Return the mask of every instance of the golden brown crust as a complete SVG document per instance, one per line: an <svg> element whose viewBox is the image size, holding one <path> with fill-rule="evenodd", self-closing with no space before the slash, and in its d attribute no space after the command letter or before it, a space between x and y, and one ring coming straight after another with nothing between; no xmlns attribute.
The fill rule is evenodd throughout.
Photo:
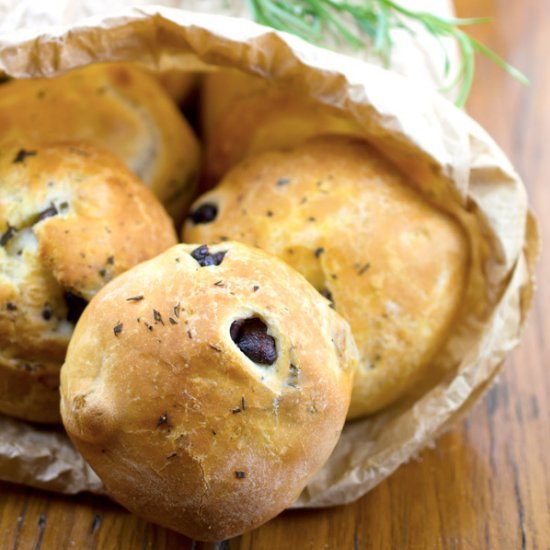
<svg viewBox="0 0 550 550"><path fill-rule="evenodd" d="M201 267L190 254L199 245L179 245L110 282L92 301L77 326L62 371L62 415L66 429L79 450L103 480L110 495L136 514L200 540L218 540L239 534L271 518L293 502L312 474L325 462L336 443L346 415L357 353L348 326L301 276L276 258L241 244L230 242L209 248L210 254L226 253L219 265ZM238 348L231 333L234 320L260 318L276 343L277 359L271 366L255 363Z"/></svg>
<svg viewBox="0 0 550 550"><path fill-rule="evenodd" d="M60 422L59 405L59 373L62 362L43 358L32 360L9 359L0 354L0 409L2 413L17 417L25 420L51 424Z"/></svg>
<svg viewBox="0 0 550 550"><path fill-rule="evenodd" d="M445 341L463 293L468 259L468 247L459 225L443 213L433 208L408 186L406 179L364 142L346 137L316 138L288 153L268 153L248 158L228 174L219 187L199 199L193 208L191 218L186 224L183 237L187 241L217 242L229 238L252 244L278 256L302 273L320 291L332 296L336 309L351 325L361 357L349 414L351 418L374 412L394 401L412 386ZM193 213L203 204L216 205L218 212L214 222L194 224Z"/></svg>
<svg viewBox="0 0 550 550"><path fill-rule="evenodd" d="M201 122L202 134L207 142L211 138L216 126L225 113L229 111L233 102L247 96L251 96L263 93L270 88L273 84L259 77L253 76L238 70L230 69L220 69L204 76L201 84Z"/></svg>
<svg viewBox="0 0 550 550"><path fill-rule="evenodd" d="M59 421L57 388L60 368L79 308L84 306L107 281L139 262L152 257L174 244L176 237L171 221L154 195L112 154L81 143L42 146L26 142L25 147L0 145L0 411L39 422ZM50 391L40 391L43 385Z"/></svg>
<svg viewBox="0 0 550 550"><path fill-rule="evenodd" d="M355 135L362 135L361 129L336 111L324 108L295 93L290 93L284 89L269 84L262 79L232 70L221 70L206 76L202 95L203 123L206 147L204 168L206 183L215 185L230 169L247 156L273 150L287 150L317 135L329 133Z"/></svg>
<svg viewBox="0 0 550 550"><path fill-rule="evenodd" d="M151 188L172 216L179 219L191 200L199 165L199 145L191 129L173 102L153 76L131 64L110 64L90 66L50 79L13 80L0 88L0 143L86 140L106 148L124 160L128 167Z"/></svg>

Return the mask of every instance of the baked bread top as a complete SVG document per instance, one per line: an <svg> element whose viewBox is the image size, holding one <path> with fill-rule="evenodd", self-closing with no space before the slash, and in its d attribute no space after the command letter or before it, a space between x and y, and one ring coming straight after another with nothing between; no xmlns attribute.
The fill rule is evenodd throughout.
<svg viewBox="0 0 550 550"><path fill-rule="evenodd" d="M396 400L417 381L446 340L463 293L468 259L468 244L459 225L452 219L426 202L397 170L364 141L348 137L332 136L315 139L288 152L272 152L250 157L233 169L216 189L200 197L193 207L183 233L184 241L211 243L233 238L257 246L280 257L304 275L319 291L331 299L336 309L350 323L360 354L360 364L356 377L350 412L352 418L374 412Z"/></svg>
<svg viewBox="0 0 550 550"><path fill-rule="evenodd" d="M357 357L349 326L304 278L275 257L241 244L229 242L214 246L180 245L118 277L99 292L85 311L76 327L62 371L62 417L73 442L103 481L110 495L132 511L148 519L201 540L220 540L253 528L292 504L309 479L327 459L337 441L346 416Z"/></svg>
<svg viewBox="0 0 550 550"><path fill-rule="evenodd" d="M130 267L163 251L177 242L172 222L154 195L113 154L82 143L51 145L44 146L26 142L25 147L0 145L0 411L38 421L50 422L59 419L57 386L58 374L74 324L85 305L105 283ZM26 404L20 394L27 394L37 378L46 379L56 403L51 411L35 407L33 398Z"/></svg>
<svg viewBox="0 0 550 550"><path fill-rule="evenodd" d="M205 76L202 97L202 115L205 146L204 179L208 185L216 185L230 169L247 156L274 150L288 150L315 136L327 133L353 135L362 135L361 129L353 122L334 109L318 105L298 93L235 70L221 70Z"/></svg>
<svg viewBox="0 0 550 550"><path fill-rule="evenodd" d="M199 167L199 145L190 127L162 86L154 76L131 64L104 64L88 66L54 78L12 80L0 87L0 143L19 142L51 142L71 140L85 140L104 147L119 156L136 175L153 191L173 217L181 217L192 198Z"/></svg>

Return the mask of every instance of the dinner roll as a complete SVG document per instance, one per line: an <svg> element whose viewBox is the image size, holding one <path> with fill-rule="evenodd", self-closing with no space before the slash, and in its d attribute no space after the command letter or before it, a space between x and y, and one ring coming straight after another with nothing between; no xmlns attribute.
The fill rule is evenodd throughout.
<svg viewBox="0 0 550 550"><path fill-rule="evenodd" d="M468 258L468 245L460 226L452 219L426 202L397 170L367 144L354 138L332 136L315 139L288 152L272 152L248 158L230 172L218 188L202 196L192 209L182 237L188 242L212 242L235 239L252 244L278 256L302 273L321 293L329 298L338 312L350 323L360 353L360 365L356 376L349 416L353 418L375 412L401 397L422 375L446 340L463 294Z"/></svg>
<svg viewBox="0 0 550 550"><path fill-rule="evenodd" d="M272 150L287 150L318 134L335 133L361 135L361 130L355 123L345 118L337 111L315 104L303 95L289 92L287 88L235 70L221 70L205 76L202 95L202 116L205 141L205 156L204 171L207 184L216 184L230 168L249 155Z"/></svg>
<svg viewBox="0 0 550 550"><path fill-rule="evenodd" d="M247 96L262 94L271 87L269 82L262 78L254 76L238 70L225 68L214 71L203 76L201 87L201 125L202 133L206 140L210 139L221 118L230 110L233 103Z"/></svg>
<svg viewBox="0 0 550 550"><path fill-rule="evenodd" d="M174 218L181 217L192 198L199 164L199 145L190 127L166 92L154 76L131 64L91 65L50 79L13 80L0 87L0 144L13 141L41 141L86 140L103 146L120 157L134 173L150 187Z"/></svg>
<svg viewBox="0 0 550 550"><path fill-rule="evenodd" d="M171 220L153 194L113 154L79 143L43 146L27 143L24 147L0 146L0 412L33 421L49 423L59 421L59 372L74 325L86 304L105 283L130 267L163 251L177 242Z"/></svg>
<svg viewBox="0 0 550 550"><path fill-rule="evenodd" d="M107 285L91 302L76 327L61 374L62 420L74 444L101 478L109 495L133 512L146 519L201 540L222 540L253 528L275 516L294 501L314 473L324 464L337 442L346 417L357 355L348 325L303 277L279 260L259 250L232 241L217 245L179 245L150 261L140 264Z"/></svg>

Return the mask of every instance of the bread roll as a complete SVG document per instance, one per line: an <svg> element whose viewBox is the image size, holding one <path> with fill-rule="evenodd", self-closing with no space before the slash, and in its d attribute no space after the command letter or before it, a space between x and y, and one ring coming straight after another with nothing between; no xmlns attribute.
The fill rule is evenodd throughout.
<svg viewBox="0 0 550 550"><path fill-rule="evenodd" d="M375 412L399 398L419 379L445 341L457 312L465 284L468 249L466 239L457 223L433 207L411 188L406 179L365 142L348 137L325 137L315 139L286 153L272 152L248 158L228 174L219 187L198 199L185 226L183 237L188 242L216 242L234 238L252 244L280 257L304 275L319 291L332 300L337 311L350 323L360 354L360 365L356 376L349 416L353 418Z"/></svg>
<svg viewBox="0 0 550 550"><path fill-rule="evenodd" d="M130 64L91 65L50 79L13 80L0 87L0 144L10 142L85 140L102 146L119 156L136 175L153 191L173 217L180 219L192 198L199 165L199 145L191 129L173 102L154 76Z"/></svg>
<svg viewBox="0 0 550 550"><path fill-rule="evenodd" d="M324 464L337 442L349 403L357 352L347 324L303 278L278 259L242 244L227 242L216 246L180 245L136 267L111 282L92 300L76 327L61 374L63 423L75 445L102 479L110 496L138 515L198 540L221 540L249 530L272 518L295 500L312 475Z"/></svg>
<svg viewBox="0 0 550 550"><path fill-rule="evenodd" d="M361 135L361 130L355 123L345 118L336 111L314 104L305 97L259 78L251 76L235 70L221 70L205 76L202 97L202 107L203 131L206 146L204 167L206 183L215 186L227 171L247 156L271 150L288 150L314 136L327 133L335 133Z"/></svg>
<svg viewBox="0 0 550 550"><path fill-rule="evenodd" d="M203 136L208 142L213 135L216 126L220 121L231 109L233 103L247 97L265 93L273 85L262 78L253 76L235 69L220 69L204 75L201 87L201 127Z"/></svg>
<svg viewBox="0 0 550 550"><path fill-rule="evenodd" d="M74 325L85 305L106 282L141 261L154 256L177 242L171 221L154 195L112 154L81 143L41 146L28 143L24 147L0 146L0 412L30 420L49 423L59 421L59 372Z"/></svg>

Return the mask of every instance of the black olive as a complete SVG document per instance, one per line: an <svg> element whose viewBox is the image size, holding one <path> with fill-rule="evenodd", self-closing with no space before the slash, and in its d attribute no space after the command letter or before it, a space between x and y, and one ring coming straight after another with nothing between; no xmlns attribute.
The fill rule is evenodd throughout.
<svg viewBox="0 0 550 550"><path fill-rule="evenodd" d="M267 326L260 318L249 318L234 321L230 328L230 335L232 339L242 352L251 360L256 363L264 365L272 365L277 359L277 353L275 340L271 335L267 334Z"/></svg>
<svg viewBox="0 0 550 550"><path fill-rule="evenodd" d="M192 250L191 256L198 262L201 267L213 266L213 265L217 266L221 264L227 251L223 251L211 254L208 249L207 245L202 245L193 251Z"/></svg>
<svg viewBox="0 0 550 550"><path fill-rule="evenodd" d="M217 216L218 212L218 208L216 204L212 203L204 203L192 212L191 212L189 216L194 224L202 224L209 223L215 220Z"/></svg>

